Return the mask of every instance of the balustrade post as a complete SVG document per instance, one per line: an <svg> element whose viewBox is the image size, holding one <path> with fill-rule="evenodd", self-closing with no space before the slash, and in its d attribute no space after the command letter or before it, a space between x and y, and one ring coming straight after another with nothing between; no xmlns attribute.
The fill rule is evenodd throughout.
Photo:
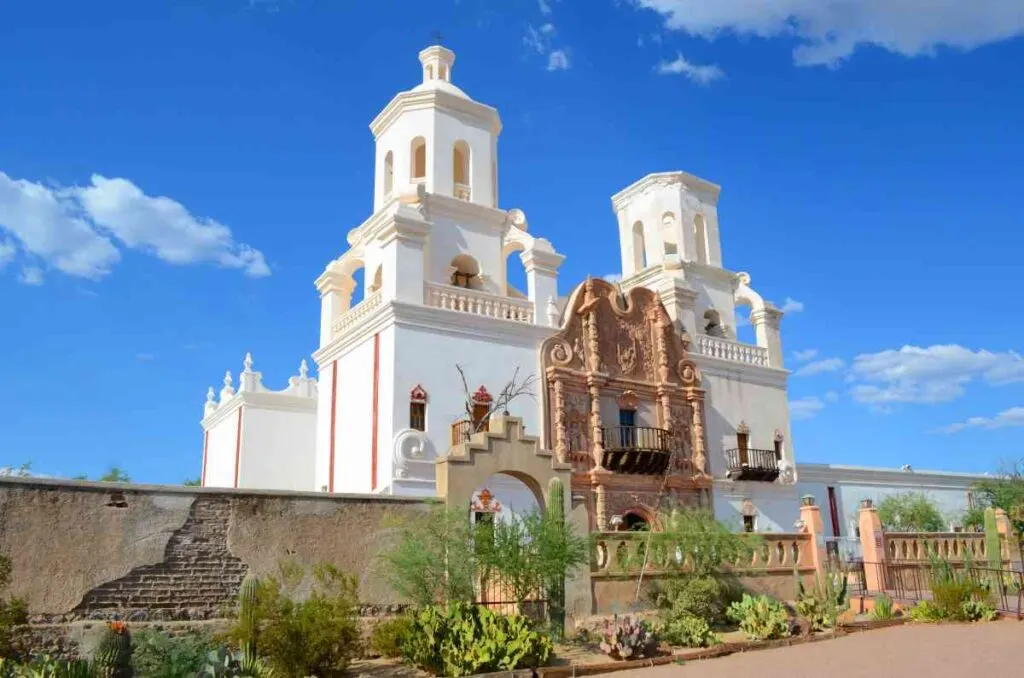
<svg viewBox="0 0 1024 678"><path fill-rule="evenodd" d="M800 517L803 532L809 535L809 549L810 561L814 568L817 575L825 577L827 566L827 554L824 547L825 528L819 505L817 507L814 495L806 495L801 498Z"/></svg>
<svg viewBox="0 0 1024 678"><path fill-rule="evenodd" d="M885 569L886 559L884 534L878 512L870 499L862 500L858 518L866 586L868 591L885 591Z"/></svg>

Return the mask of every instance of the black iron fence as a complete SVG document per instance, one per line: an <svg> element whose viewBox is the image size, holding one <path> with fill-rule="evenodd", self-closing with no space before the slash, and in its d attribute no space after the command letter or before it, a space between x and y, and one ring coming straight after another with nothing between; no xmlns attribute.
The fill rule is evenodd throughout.
<svg viewBox="0 0 1024 678"><path fill-rule="evenodd" d="M933 584L942 576L932 564L926 562L904 563L881 563L862 562L847 564L848 582L851 595L869 597L885 594L897 602L910 603L932 599ZM956 572L975 582L987 594L990 604L1002 613L1020 616L1024 610L1024 573L1019 566L996 568L988 566L960 563L948 563Z"/></svg>

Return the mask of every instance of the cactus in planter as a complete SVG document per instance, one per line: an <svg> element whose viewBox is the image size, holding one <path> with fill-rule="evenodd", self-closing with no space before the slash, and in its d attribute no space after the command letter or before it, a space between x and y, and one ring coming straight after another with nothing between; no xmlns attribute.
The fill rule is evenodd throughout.
<svg viewBox="0 0 1024 678"><path fill-rule="evenodd" d="M131 639L126 623L119 621L112 621L109 625L94 655L94 661L98 674L104 678L128 678L132 675L131 666L131 660L132 650Z"/></svg>
<svg viewBox="0 0 1024 678"><path fill-rule="evenodd" d="M603 640L600 644L601 650L613 658L621 660L640 659L651 656L657 648L657 640L655 635L644 621L640 619L634 619L628 616L621 620L616 616L613 622L606 622Z"/></svg>
<svg viewBox="0 0 1024 678"><path fill-rule="evenodd" d="M550 583L548 594L550 610L551 630L552 635L556 641L561 640L564 634L565 622L565 584L564 577ZM551 519L561 525L565 523L564 506L564 485L559 478L553 478L549 481L547 511Z"/></svg>

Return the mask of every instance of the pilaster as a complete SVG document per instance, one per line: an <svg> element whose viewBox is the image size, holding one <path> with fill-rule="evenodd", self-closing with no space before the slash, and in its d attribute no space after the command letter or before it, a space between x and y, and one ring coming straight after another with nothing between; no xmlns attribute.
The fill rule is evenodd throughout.
<svg viewBox="0 0 1024 678"><path fill-rule="evenodd" d="M764 308L750 312L750 320L754 327L758 345L768 350L770 366L779 369L784 368L780 331L781 318L785 314L780 310L770 305Z"/></svg>

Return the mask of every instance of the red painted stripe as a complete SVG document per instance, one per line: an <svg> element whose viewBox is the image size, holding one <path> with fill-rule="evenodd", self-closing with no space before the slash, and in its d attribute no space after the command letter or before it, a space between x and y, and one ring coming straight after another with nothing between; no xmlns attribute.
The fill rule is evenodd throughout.
<svg viewBox="0 0 1024 678"><path fill-rule="evenodd" d="M375 490L377 486L378 420L379 378L379 334L375 334L374 339L373 385L372 428L371 482L371 490Z"/></svg>
<svg viewBox="0 0 1024 678"><path fill-rule="evenodd" d="M207 468L208 440L209 435L208 431L204 431L204 438L203 453L201 475L201 481L200 486L205 488L205 480Z"/></svg>
<svg viewBox="0 0 1024 678"><path fill-rule="evenodd" d="M337 376L338 372L337 365L337 361L332 362L332 381L331 396L329 446L329 474L328 491L334 493L335 448L336 412Z"/></svg>
<svg viewBox="0 0 1024 678"><path fill-rule="evenodd" d="M238 417L236 435L235 465L234 474L234 487L238 489L239 477L240 452L242 429L242 418L243 408L240 404L238 411Z"/></svg>

